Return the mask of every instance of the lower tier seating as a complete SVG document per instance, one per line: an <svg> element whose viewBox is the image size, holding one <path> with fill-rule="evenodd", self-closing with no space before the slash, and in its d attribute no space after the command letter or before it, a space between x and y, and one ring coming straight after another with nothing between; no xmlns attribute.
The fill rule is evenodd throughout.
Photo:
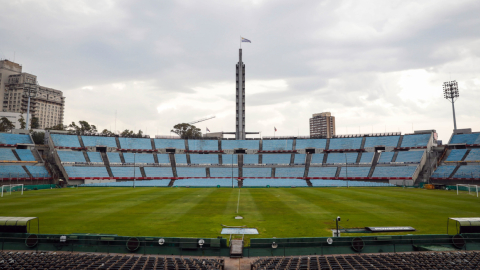
<svg viewBox="0 0 480 270"><path fill-rule="evenodd" d="M456 167L456 165L442 165L438 167L432 175L433 178L448 178L452 173Z"/></svg>
<svg viewBox="0 0 480 270"><path fill-rule="evenodd" d="M303 167L297 167L293 168L276 168L275 173L275 177L302 177L304 176L305 168Z"/></svg>
<svg viewBox="0 0 480 270"><path fill-rule="evenodd" d="M218 187L216 186L225 187L232 187L232 179L206 179L208 178L203 179L199 178L201 179L183 179L177 180L176 179L172 186L185 187L187 186L192 187ZM233 185L238 188L238 181L235 179L233 179Z"/></svg>
<svg viewBox="0 0 480 270"><path fill-rule="evenodd" d="M243 187L264 187L268 186L273 187L289 187L293 186L298 187L307 187L308 185L306 181L305 180L297 179L244 179L243 182Z"/></svg>
<svg viewBox="0 0 480 270"><path fill-rule="evenodd" d="M308 177L335 177L337 169L337 167L311 167L309 168Z"/></svg>
<svg viewBox="0 0 480 270"><path fill-rule="evenodd" d="M1 269L90 269L150 269L154 270L159 269L191 269L195 270L214 269L224 269L224 263L223 259L198 258L191 257L185 258L168 258L157 256L134 254L135 255L113 254L72 253L42 252L14 252L0 251ZM136 181L136 185L141 185L141 181Z"/></svg>
<svg viewBox="0 0 480 270"><path fill-rule="evenodd" d="M138 181L140 180L135 181L135 186L138 187L168 187L169 184L171 180L169 179L165 179L167 180L146 180ZM119 182L99 183L83 184L80 186L96 187L94 186L103 187L132 187L133 185L133 181L123 181Z"/></svg>
<svg viewBox="0 0 480 270"><path fill-rule="evenodd" d="M144 172L145 170L146 177L173 177L173 172L171 167L144 167Z"/></svg>
<svg viewBox="0 0 480 270"><path fill-rule="evenodd" d="M178 177L206 177L206 168L202 167L203 168L196 168L198 167L193 168L189 167L177 167L177 173Z"/></svg>
<svg viewBox="0 0 480 270"><path fill-rule="evenodd" d="M271 168L245 168L244 166L243 171L243 177L269 177L273 176L271 174L272 171Z"/></svg>
<svg viewBox="0 0 480 270"><path fill-rule="evenodd" d="M480 178L480 165L462 165L456 172L454 176L454 178Z"/></svg>
<svg viewBox="0 0 480 270"><path fill-rule="evenodd" d="M368 177L371 167L342 167L340 172L339 177Z"/></svg>
<svg viewBox="0 0 480 270"><path fill-rule="evenodd" d="M390 166L382 167L376 166L372 177L384 177L388 178L401 177L412 177L414 173L417 168L417 166L395 166L397 167Z"/></svg>
<svg viewBox="0 0 480 270"><path fill-rule="evenodd" d="M348 187L346 186L353 187L375 187L394 186L393 184L378 182L369 182L357 181L335 180L315 180L313 179L309 181L311 182L313 187Z"/></svg>
<svg viewBox="0 0 480 270"><path fill-rule="evenodd" d="M238 177L238 171L239 171L237 167L232 167L234 168L210 168L210 177L232 177L233 174L233 177Z"/></svg>
<svg viewBox="0 0 480 270"><path fill-rule="evenodd" d="M251 264L251 270L283 269L284 270L315 269L329 270L374 269L429 269L433 270L440 269L461 269L470 270L477 269L480 265L480 253L477 251L455 251L451 252L420 252L377 254L345 255L316 256L300 257L277 257L261 258Z"/></svg>
<svg viewBox="0 0 480 270"><path fill-rule="evenodd" d="M111 170L114 177L143 177L142 175L139 167L111 167Z"/></svg>
<svg viewBox="0 0 480 270"><path fill-rule="evenodd" d="M106 167L82 167L72 166L68 166L64 168L69 177L89 178L98 177L109 177L109 175L106 169Z"/></svg>

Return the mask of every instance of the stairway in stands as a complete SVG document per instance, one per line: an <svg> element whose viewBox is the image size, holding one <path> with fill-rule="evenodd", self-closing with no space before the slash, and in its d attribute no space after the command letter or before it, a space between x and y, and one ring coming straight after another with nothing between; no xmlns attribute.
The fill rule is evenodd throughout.
<svg viewBox="0 0 480 270"><path fill-rule="evenodd" d="M101 152L101 156L103 160L108 173L110 177L114 177L110 167L110 164L106 153L105 152Z"/></svg>
<svg viewBox="0 0 480 270"><path fill-rule="evenodd" d="M374 171L379 159L380 155L380 153L379 152L375 152L374 159L373 157L372 165L370 171L368 175L369 178L372 177Z"/></svg>

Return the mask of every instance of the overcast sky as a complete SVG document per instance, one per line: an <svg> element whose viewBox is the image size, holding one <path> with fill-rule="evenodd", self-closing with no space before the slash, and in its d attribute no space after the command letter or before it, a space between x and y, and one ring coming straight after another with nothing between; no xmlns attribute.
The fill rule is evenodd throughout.
<svg viewBox="0 0 480 270"><path fill-rule="evenodd" d="M452 105L443 98L442 85L445 81L458 80L461 96L455 104L458 128L470 128L480 132L480 0L430 1L318 1L262 1L154 1L0 0L0 56L22 64L24 71L37 75L41 85L62 90L66 99L65 124L85 120L101 129L115 129L115 112L117 112L116 130L141 129L151 136L158 134L168 135L173 125L215 115L215 119L196 124L205 132L206 126L212 131L235 131L235 65L237 61L240 36L250 39L252 43L242 43L243 56L246 67L246 131L260 131L263 136L273 136L275 127L277 136L309 135L309 118L315 113L330 111L336 118L337 134L400 131L404 134L423 129L437 129L440 139L448 140L453 130Z"/></svg>

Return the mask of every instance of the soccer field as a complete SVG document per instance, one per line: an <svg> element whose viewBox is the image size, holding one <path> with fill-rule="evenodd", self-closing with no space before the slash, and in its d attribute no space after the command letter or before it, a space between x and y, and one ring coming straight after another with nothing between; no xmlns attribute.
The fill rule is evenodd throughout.
<svg viewBox="0 0 480 270"><path fill-rule="evenodd" d="M218 188L69 188L48 190L26 191L23 196L18 192L0 198L0 216L32 216L40 218L40 232L56 234L81 233L100 233L136 236L191 237L220 237L221 225L244 225L257 228L260 234L252 237L318 237L331 236L331 231L335 226L334 217L339 216L343 217L340 225L346 228L373 226L411 226L417 229L416 234L427 234L446 233L446 222L448 217L480 217L480 198L463 193L460 197L456 195L456 191L392 188L248 188L239 189ZM235 220L239 190L240 192L239 215L243 216L244 220Z"/></svg>

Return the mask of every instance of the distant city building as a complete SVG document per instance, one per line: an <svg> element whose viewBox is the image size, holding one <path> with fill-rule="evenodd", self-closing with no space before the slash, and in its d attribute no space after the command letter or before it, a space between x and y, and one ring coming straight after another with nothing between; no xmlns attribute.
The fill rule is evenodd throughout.
<svg viewBox="0 0 480 270"><path fill-rule="evenodd" d="M19 121L21 117L22 113L6 112L1 112L0 110L0 118L6 117L4 118L6 118L15 125L14 129L20 129L21 127L21 125ZM23 116L25 122L26 124L26 112Z"/></svg>
<svg viewBox="0 0 480 270"><path fill-rule="evenodd" d="M310 117L310 136L313 137L319 137L332 138L335 134L336 136L335 127L335 117L330 114L332 113L328 112L321 112L323 113L313 114L311 119Z"/></svg>
<svg viewBox="0 0 480 270"><path fill-rule="evenodd" d="M39 128L42 129L55 126L59 124L63 125L65 104L65 98L62 91L38 85L37 80L37 76L22 72L22 66L17 63L12 62L8 60L0 60L0 100L3 100L2 107L2 112L13 112L26 114L28 103L28 97L24 96L24 92L35 89L37 93L35 97L30 100L30 115L39 119Z"/></svg>

